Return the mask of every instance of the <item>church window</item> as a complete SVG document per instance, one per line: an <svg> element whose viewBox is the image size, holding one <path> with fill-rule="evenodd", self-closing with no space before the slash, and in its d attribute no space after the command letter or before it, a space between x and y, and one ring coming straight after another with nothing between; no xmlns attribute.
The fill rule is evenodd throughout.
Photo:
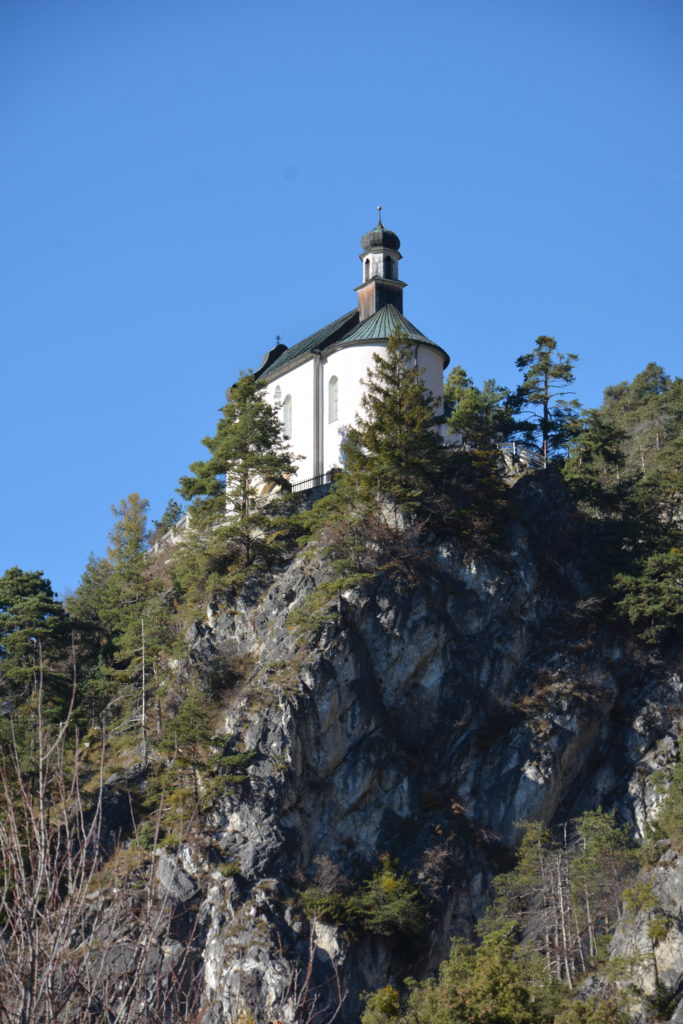
<svg viewBox="0 0 683 1024"><path fill-rule="evenodd" d="M274 392L274 406L276 410L280 408L282 399L281 392L281 386L277 385Z"/></svg>
<svg viewBox="0 0 683 1024"><path fill-rule="evenodd" d="M370 274L370 260L366 259L364 262L364 280L369 280Z"/></svg>
<svg viewBox="0 0 683 1024"><path fill-rule="evenodd" d="M287 439L291 439L292 435L292 400L291 395L287 395L282 403L283 419L283 436Z"/></svg>
<svg viewBox="0 0 683 1024"><path fill-rule="evenodd" d="M329 381L328 386L328 422L330 423L335 422L338 418L338 379L336 376L332 376Z"/></svg>
<svg viewBox="0 0 683 1024"><path fill-rule="evenodd" d="M390 256L384 256L384 277L387 279L392 279L393 275L393 262Z"/></svg>

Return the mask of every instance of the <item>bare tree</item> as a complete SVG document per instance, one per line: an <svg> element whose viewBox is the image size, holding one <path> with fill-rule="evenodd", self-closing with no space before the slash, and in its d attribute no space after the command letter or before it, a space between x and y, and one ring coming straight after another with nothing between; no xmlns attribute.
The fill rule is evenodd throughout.
<svg viewBox="0 0 683 1024"><path fill-rule="evenodd" d="M161 893L154 877L154 857L141 851L135 841L127 846L112 840L104 820L104 770L106 745L103 737L98 766L86 765L73 720L74 695L65 720L55 727L46 720L43 703L43 675L41 667L37 688L32 746L28 756L10 722L11 743L0 759L0 1021L4 1024L73 1024L101 1021L111 1024L156 1024L194 1020L199 986L189 984L192 971L192 935L164 952L174 911L167 894Z"/></svg>

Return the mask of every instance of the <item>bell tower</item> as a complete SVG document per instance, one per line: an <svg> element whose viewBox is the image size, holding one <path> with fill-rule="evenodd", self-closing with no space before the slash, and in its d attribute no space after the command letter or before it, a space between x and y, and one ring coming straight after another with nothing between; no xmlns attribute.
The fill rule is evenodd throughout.
<svg viewBox="0 0 683 1024"><path fill-rule="evenodd" d="M399 251L400 240L395 233L385 228L381 219L381 206L378 206L378 224L361 238L361 244L363 251L359 256L363 266L363 282L355 289L358 294L360 322L367 320L384 306L391 304L401 313L403 312L402 291L406 284L398 279L398 261L402 258Z"/></svg>

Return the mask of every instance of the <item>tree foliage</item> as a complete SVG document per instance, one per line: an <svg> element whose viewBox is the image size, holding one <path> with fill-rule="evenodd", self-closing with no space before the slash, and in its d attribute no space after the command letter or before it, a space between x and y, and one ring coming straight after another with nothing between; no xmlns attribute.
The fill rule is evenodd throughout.
<svg viewBox="0 0 683 1024"><path fill-rule="evenodd" d="M49 699L61 703L69 689L69 672L65 662L69 645L69 629L64 609L55 596L50 581L46 579L41 571L25 571L16 566L7 570L0 578L0 703L5 704L5 710L14 708L35 690L38 677L42 671Z"/></svg>
<svg viewBox="0 0 683 1024"><path fill-rule="evenodd" d="M550 1024L559 996L544 979L535 958L520 947L511 928L501 928L489 933L480 945L476 946L461 939L454 939L449 957L440 966L438 978L414 985L403 1007L397 1012L395 990L383 989L368 999L360 1024L389 1024L394 1021L404 1024Z"/></svg>
<svg viewBox="0 0 683 1024"><path fill-rule="evenodd" d="M542 454L546 466L554 455L563 452L578 426L579 402L575 399L568 399L566 395L571 394L569 386L574 382L574 366L578 357L574 354L562 354L557 351L557 342L553 337L541 336L536 339L534 350L516 359L516 367L523 372L523 379L511 399L512 408L523 418L516 423L516 430L526 444L536 445Z"/></svg>
<svg viewBox="0 0 683 1024"><path fill-rule="evenodd" d="M599 937L610 933L620 914L620 897L627 880L638 868L638 856L624 829L617 825L613 813L607 814L599 810L586 812L572 823L572 829L556 842L547 829L537 822L524 823L515 869L497 877L494 883L497 896L482 923L482 931L499 928L513 921L519 927L523 940L543 958L549 972L559 981L573 987L576 977L597 961L600 951Z"/></svg>
<svg viewBox="0 0 683 1024"><path fill-rule="evenodd" d="M646 643L659 643L680 635L683 628L683 585L681 519L683 464L683 378L670 378L657 364L651 363L631 381L606 389L602 408L587 412L581 429L572 442L564 473L591 527L587 535L587 553L591 556L595 574L617 613L626 618Z"/></svg>
<svg viewBox="0 0 683 1024"><path fill-rule="evenodd" d="M256 571L277 557L282 508L276 501L264 502L263 497L274 488L287 490L297 469L293 455L283 436L279 414L264 397L265 384L247 372L229 390L214 436L204 438L203 443L210 453L210 458L191 464L191 475L180 477L179 488L181 495L190 501L191 532L187 542L182 546L176 569L176 582L190 597L209 597L232 579L243 579L246 571Z"/></svg>
<svg viewBox="0 0 683 1024"><path fill-rule="evenodd" d="M477 388L462 366L456 366L450 372L444 384L444 400L448 411L447 428L449 433L462 436L464 441L475 448L489 448L499 442L506 440L514 430L514 422L510 402L511 393L508 388L499 385L492 379L485 380L481 389Z"/></svg>
<svg viewBox="0 0 683 1024"><path fill-rule="evenodd" d="M410 512L424 506L426 498L442 488L446 466L446 453L437 429L437 405L423 378L423 373L416 363L415 346L404 335L396 334L389 339L383 356L375 355L365 381L365 390L355 425L349 429L343 443L344 470L348 489L360 500L367 503L387 501L404 511Z"/></svg>

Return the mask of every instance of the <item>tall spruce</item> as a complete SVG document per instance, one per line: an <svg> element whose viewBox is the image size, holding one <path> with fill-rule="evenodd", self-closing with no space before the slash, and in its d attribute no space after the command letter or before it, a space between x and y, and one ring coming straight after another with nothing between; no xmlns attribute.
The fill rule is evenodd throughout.
<svg viewBox="0 0 683 1024"><path fill-rule="evenodd" d="M181 549L176 568L176 578L182 590L198 600L208 597L253 568L264 566L277 554L278 502L263 502L267 491L280 488L286 491L297 470L295 459L284 437L279 412L264 398L265 384L250 373L243 373L227 394L228 401L221 411L215 434L202 442L211 454L209 458L190 465L191 474L180 478L178 491L190 502L191 536Z"/></svg>
<svg viewBox="0 0 683 1024"><path fill-rule="evenodd" d="M585 414L581 430L572 441L563 473L590 526L584 548L595 577L615 612L626 618L645 642L653 644L672 639L683 632L683 563L681 531L681 480L683 476L683 378L672 378L653 362L632 380L606 389L602 406Z"/></svg>
<svg viewBox="0 0 683 1024"><path fill-rule="evenodd" d="M536 339L534 350L516 359L516 367L524 373L524 378L511 399L511 407L523 417L516 427L524 442L539 447L546 467L553 455L564 451L569 440L578 429L579 401L565 397L571 393L569 386L574 382L574 366L578 357L574 354L562 354L557 351L557 342L553 337L541 336Z"/></svg>
<svg viewBox="0 0 683 1024"><path fill-rule="evenodd" d="M476 387L462 366L456 366L450 372L444 384L444 399L448 410L447 427L450 433L461 435L466 443L477 448L488 448L504 440L512 433L514 426L513 416L509 404L510 392L508 388L498 385L494 379L486 379L481 389Z"/></svg>
<svg viewBox="0 0 683 1024"><path fill-rule="evenodd" d="M179 491L184 498L193 501L193 514L207 515L210 519L220 518L226 509L232 516L247 517L253 512L254 500L271 485L285 485L297 471L289 447L284 438L279 414L264 397L265 384L250 373L242 373L238 381L226 393L227 401L213 436L204 438L202 443L211 453L207 460L194 462L190 467L191 475L180 478Z"/></svg>
<svg viewBox="0 0 683 1024"><path fill-rule="evenodd" d="M419 507L427 496L443 486L446 463L445 450L436 427L438 420L436 400L425 383L422 371L417 365L415 347L404 335L396 334L389 337L384 356L373 355L373 365L368 372L361 407L355 426L349 429L343 444L344 468L349 488L360 500L368 502L389 501L404 511L411 511Z"/></svg>
<svg viewBox="0 0 683 1024"><path fill-rule="evenodd" d="M7 570L0 578L0 705L6 710L12 710L34 692L41 676L47 702L61 707L69 690L70 669L65 662L68 657L69 639L68 623L63 607L57 600L50 582L41 571L26 571L16 566Z"/></svg>

